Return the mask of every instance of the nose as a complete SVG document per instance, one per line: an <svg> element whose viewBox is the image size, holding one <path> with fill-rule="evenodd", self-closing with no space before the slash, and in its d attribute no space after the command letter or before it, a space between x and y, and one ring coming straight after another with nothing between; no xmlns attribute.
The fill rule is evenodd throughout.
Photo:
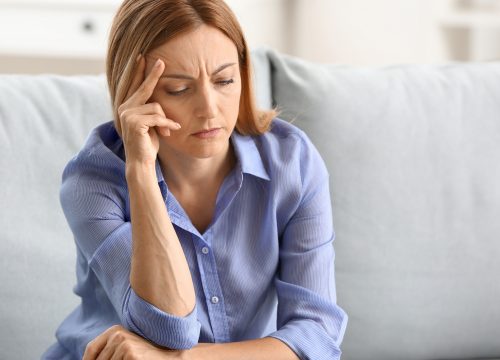
<svg viewBox="0 0 500 360"><path fill-rule="evenodd" d="M197 97L196 112L196 116L201 119L211 119L215 118L217 113L216 96L215 91L211 84L206 84L201 87Z"/></svg>

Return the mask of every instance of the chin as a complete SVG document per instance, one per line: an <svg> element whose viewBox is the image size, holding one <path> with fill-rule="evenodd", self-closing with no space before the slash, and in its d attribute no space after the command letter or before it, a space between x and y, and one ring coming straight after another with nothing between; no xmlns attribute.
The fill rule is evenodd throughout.
<svg viewBox="0 0 500 360"><path fill-rule="evenodd" d="M197 145L190 149L189 153L192 157L202 159L210 158L216 156L221 155L227 148L228 139L215 139L213 140L203 141L203 143Z"/></svg>

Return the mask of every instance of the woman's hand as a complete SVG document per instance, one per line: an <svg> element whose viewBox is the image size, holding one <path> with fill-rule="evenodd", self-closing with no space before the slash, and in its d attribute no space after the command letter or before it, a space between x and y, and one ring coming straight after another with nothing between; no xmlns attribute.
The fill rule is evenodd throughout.
<svg viewBox="0 0 500 360"><path fill-rule="evenodd" d="M139 336L125 329L121 326L115 325L106 330L92 341L88 343L82 360L92 360L125 359L129 360L140 359L154 360L183 359L187 359L188 350L169 350L157 347Z"/></svg>
<svg viewBox="0 0 500 360"><path fill-rule="evenodd" d="M172 120L167 119L160 104L148 102L164 70L164 63L159 58L150 72L144 80L144 74L146 63L144 56L139 56L136 71L130 88L127 94L127 100L118 108L119 124L124 145L127 162L135 162L143 164L154 164L159 148L159 134L163 136L170 136L170 130L176 130L180 129L180 125ZM160 131L158 135L156 128Z"/></svg>

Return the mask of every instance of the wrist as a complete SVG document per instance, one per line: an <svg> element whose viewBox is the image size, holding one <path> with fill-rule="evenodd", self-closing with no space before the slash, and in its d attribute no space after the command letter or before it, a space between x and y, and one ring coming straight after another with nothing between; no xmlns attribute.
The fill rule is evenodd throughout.
<svg viewBox="0 0 500 360"><path fill-rule="evenodd" d="M199 343L184 353L182 359L185 360L208 360L212 358L212 355L211 350L213 350L213 348L214 344L210 343Z"/></svg>
<svg viewBox="0 0 500 360"><path fill-rule="evenodd" d="M127 182L137 180L144 180L150 178L156 179L156 171L155 162L147 162L131 161L127 161L125 167L125 173Z"/></svg>

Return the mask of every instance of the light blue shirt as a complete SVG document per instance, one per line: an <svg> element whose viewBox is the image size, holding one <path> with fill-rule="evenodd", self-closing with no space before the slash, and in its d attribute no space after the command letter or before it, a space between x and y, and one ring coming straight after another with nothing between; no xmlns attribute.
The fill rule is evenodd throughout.
<svg viewBox="0 0 500 360"><path fill-rule="evenodd" d="M132 242L129 200L126 180L123 142L114 129L113 122L104 123L91 132L83 148L68 164L63 172L60 198L63 210L74 236L77 252L77 284L73 290L81 299L81 304L65 319L56 332L57 342L44 355L43 359L70 359L81 358L88 342L112 325L118 324L159 345L174 349L187 349L201 342L232 342L271 336L284 342L302 359L331 360L340 358L340 346L347 323L347 314L337 305L334 272L334 235L327 169L317 150L302 131L285 121L275 119L269 132L259 136L243 136L234 131L230 138L237 158L236 166L225 179L218 193L213 220L203 235L195 228L179 203L169 191L157 160L156 173L159 187L190 268L196 294L196 307L186 317L178 317L164 312L139 297L130 286L129 280Z"/></svg>

